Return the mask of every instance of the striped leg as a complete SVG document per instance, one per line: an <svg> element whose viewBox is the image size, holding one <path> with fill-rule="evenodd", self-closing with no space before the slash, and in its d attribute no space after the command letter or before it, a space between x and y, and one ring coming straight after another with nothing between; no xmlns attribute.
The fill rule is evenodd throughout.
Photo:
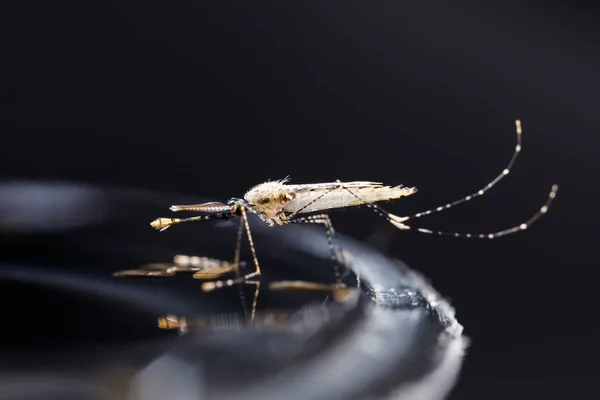
<svg viewBox="0 0 600 400"><path fill-rule="evenodd" d="M319 214L317 215L313 215L287 220L283 223L288 224L322 224L325 228L326 233L335 275L336 283L336 287L340 288L344 287L341 281L340 264L347 266L343 262L343 255L336 238L335 231L331 222L330 217L326 214Z"/></svg>
<svg viewBox="0 0 600 400"><path fill-rule="evenodd" d="M237 203L234 207L240 214L242 218L242 223L245 230L250 247L255 268L254 272L232 279L207 282L202 284L202 290L206 292L225 287L229 287L240 284L249 284L255 286L251 310L250 321L253 322L255 317L257 301L260 289L260 280L252 280L252 278L260 278L261 272L251 232L248 221L246 209L245 205L242 203ZM235 260L239 260L241 245L241 227L238 233L238 246L236 246Z"/></svg>
<svg viewBox="0 0 600 400"><path fill-rule="evenodd" d="M404 222L449 209L460 204L468 202L477 197L482 196L510 173L514 163L522 150L522 128L520 120L515 120L517 138L517 142L511 158L505 167L493 180L477 191L467 196L441 206L420 212L413 215L400 217L386 211L376 204L368 204L352 191L339 182L342 188L387 220L396 227L403 230L408 230L412 228L404 223ZM465 238L492 239L527 229L530 226L538 219L548 211L551 204L555 198L558 190L558 185L552 185L551 190L545 202L538 211L525 221L512 227L494 232L482 233L466 233L456 232L434 231L422 228L415 228L417 232L428 234L449 236Z"/></svg>

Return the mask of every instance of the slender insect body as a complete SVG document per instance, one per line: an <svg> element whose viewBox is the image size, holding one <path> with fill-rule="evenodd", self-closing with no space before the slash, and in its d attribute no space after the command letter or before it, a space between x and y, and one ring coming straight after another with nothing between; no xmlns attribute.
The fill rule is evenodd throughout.
<svg viewBox="0 0 600 400"><path fill-rule="evenodd" d="M243 199L231 199L227 204L216 202L191 205L178 205L170 207L172 211L197 211L205 214L186 218L158 218L150 224L155 228L162 231L173 225L193 221L241 218L235 255L234 266L239 263L242 233L245 231L251 249L255 271L239 277L239 268L231 268L237 274L236 279L231 279L204 283L203 290L208 291L237 284L250 284L256 287L252 308L251 319L254 317L260 281L253 278L260 277L261 273L248 222L247 212L253 214L269 226L304 223L322 224L325 228L334 266L336 281L335 289L343 287L338 265L342 264L341 250L336 247L335 232L327 214L313 214L306 216L298 215L354 206L365 205L384 218L397 228L403 230L412 229L404 222L449 209L483 195L501 180L508 175L521 149L521 122L516 120L517 144L508 165L491 181L481 189L455 201L408 216L397 216L382 209L377 203L398 199L416 193L415 187L385 186L381 183L365 181L320 183L314 184L287 184L288 179L266 182L253 187L245 194ZM421 233L467 238L492 239L527 229L532 224L548 211L550 205L556 196L558 186L554 184L544 205L526 221L507 229L489 233L467 233L436 231L420 228L414 230ZM305 285L294 284L286 286L307 289ZM216 268L213 276L228 268Z"/></svg>

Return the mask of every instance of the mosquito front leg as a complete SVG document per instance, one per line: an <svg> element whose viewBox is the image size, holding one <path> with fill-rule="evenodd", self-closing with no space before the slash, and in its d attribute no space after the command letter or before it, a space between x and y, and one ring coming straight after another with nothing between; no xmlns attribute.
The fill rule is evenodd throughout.
<svg viewBox="0 0 600 400"><path fill-rule="evenodd" d="M250 279L261 276L261 272L251 232L248 221L246 209L245 205L240 202L233 205L234 212L239 212L242 218L242 222L245 229L249 245L251 250L255 271L251 273L235 279L221 280L220 281L206 282L202 285L202 290L206 292L225 287L230 287L239 284L248 284L255 285L255 291L252 303L251 314L250 320L254 321L256 311L256 307L259 293L260 285L259 281ZM236 257L239 257L238 252L236 248Z"/></svg>
<svg viewBox="0 0 600 400"><path fill-rule="evenodd" d="M242 237L244 228L243 220L240 220L240 223L238 229L236 241L236 246L234 256L234 263L238 264L240 259L242 241ZM240 296L240 299L246 320L248 318L248 314L244 291L241 285L239 285L238 288ZM236 272L236 278L238 281L241 277L241 274L239 268Z"/></svg>

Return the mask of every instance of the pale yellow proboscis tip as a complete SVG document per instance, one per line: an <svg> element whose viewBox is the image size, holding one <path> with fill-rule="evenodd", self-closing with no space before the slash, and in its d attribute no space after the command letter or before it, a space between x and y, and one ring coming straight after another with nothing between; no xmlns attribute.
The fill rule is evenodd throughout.
<svg viewBox="0 0 600 400"><path fill-rule="evenodd" d="M166 218L159 218L153 221L152 221L150 225L154 228L156 229L163 230L178 222L179 220L180 219Z"/></svg>

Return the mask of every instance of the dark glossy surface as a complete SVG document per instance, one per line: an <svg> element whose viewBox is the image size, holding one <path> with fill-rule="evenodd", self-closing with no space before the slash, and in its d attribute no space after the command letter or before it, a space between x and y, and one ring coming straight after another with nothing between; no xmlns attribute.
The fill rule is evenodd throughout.
<svg viewBox="0 0 600 400"><path fill-rule="evenodd" d="M414 221L414 227L479 233L514 225L538 209L553 182L562 186L551 212L527 231L492 241L457 240L399 231L366 209L331 214L338 232L369 243L425 274L452 303L472 342L458 383L450 398L460 400L550 399L597 399L598 353L593 351L600 329L594 318L598 278L598 156L600 124L600 8L593 2L520 0L397 2L267 2L172 0L33 1L8 3L9 10L2 12L2 66L0 98L1 178L68 180L176 192L173 200L155 207L159 216L167 205L186 201L180 194L206 195L208 200L224 201L265 180L290 176L293 183L370 180L418 187L419 193L384 207L398 216L411 214L452 201L478 189L501 171L514 147L514 119L523 122L523 152L505 181L484 197L448 211ZM129 261L107 268L111 271L143 261L166 260L176 251L203 250L202 241L215 230L198 226L159 235L144 230L149 214L139 218L141 230L126 236L133 251ZM176 280L176 292L197 293L197 285ZM265 259L279 250L268 237L261 246ZM234 299L223 309L239 311L236 293L223 293L223 299ZM52 254L39 239L35 246L47 262ZM214 256L231 257L231 248L213 248ZM264 273L279 271L279 259L274 258ZM2 257L6 256L8 237L2 236ZM288 265L291 277L303 275ZM234 233L222 233L228 244ZM145 282L143 288L164 287ZM11 324L11 336L20 334ZM296 253L301 262L311 259Z"/></svg>
<svg viewBox="0 0 600 400"><path fill-rule="evenodd" d="M175 251L211 256L231 255L236 224L199 225L180 230L175 228L159 234L147 226L161 202L168 202L169 196L137 191L118 191L96 188L92 191L98 194L99 216L92 215L76 229L66 223L60 231L60 217L51 228L33 223L16 231L6 227L2 230L4 260L0 265L0 275L4 298L21 307L6 309L5 319L11 327L3 331L3 352L0 397L21 392L23 398L36 398L34 392L39 389L50 398L64 398L66 392L78 398L93 398L75 393L87 390L100 398L131 398L133 389L142 400L181 395L185 398L238 399L246 398L331 399L364 398L396 392L396 398L409 398L408 390L416 390L428 399L438 399L449 390L461 364L462 328L454 318L452 309L419 277L402 265L357 242L344 238L341 243L356 272L360 274L363 289L343 303L323 303L324 295L298 294L263 290L259 298L259 319L279 309L296 315L281 329L265 323L253 329L224 324L215 332L191 333L180 337L156 328L156 317L169 313L197 318L228 312L242 315L237 288L208 293L199 291L199 282L186 275L169 278L112 279L111 272L151 261L168 261ZM300 279L328 281L333 275L323 231L297 226L271 229L252 223L265 281L276 279ZM42 189L46 196L73 192L71 187L35 183L31 188ZM70 208L86 207L89 197L69 200ZM4 204L0 212L11 214L10 205ZM0 196L6 188L14 190L12 185L0 185ZM28 213L26 206L11 213ZM44 211L55 215L51 206Z"/></svg>

